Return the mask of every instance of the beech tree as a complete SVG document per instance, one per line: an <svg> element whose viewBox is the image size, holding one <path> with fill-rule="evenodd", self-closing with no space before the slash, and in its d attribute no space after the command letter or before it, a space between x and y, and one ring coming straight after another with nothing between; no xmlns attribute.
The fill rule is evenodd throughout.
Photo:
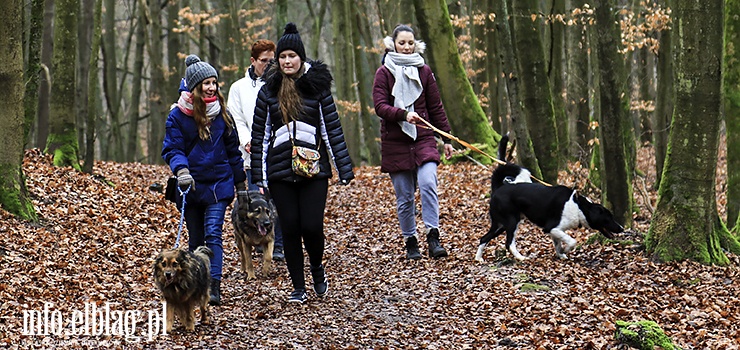
<svg viewBox="0 0 740 350"><path fill-rule="evenodd" d="M667 261L690 259L706 264L727 265L729 261L722 248L740 254L740 245L722 223L718 214L715 189L720 127L722 116L722 84L724 0L684 0L676 3L676 22L675 73L676 98L666 160L658 195L657 207L645 243L649 254L656 260Z"/></svg>
<svg viewBox="0 0 740 350"><path fill-rule="evenodd" d="M419 34L427 43L426 56L438 82L440 92L453 134L464 140L474 140L478 143L494 147L499 136L491 127L466 74L457 47L457 43L453 33L453 29L445 0L413 0L419 27ZM481 159L485 162L490 163L489 159Z"/></svg>
<svg viewBox="0 0 740 350"><path fill-rule="evenodd" d="M22 0L5 0L0 3L0 60L4 64L0 66L0 83L5 89L4 96L0 101L0 149L0 205L9 212L26 219L36 220L36 214L33 205L27 195L25 181L22 172L22 163L25 137L24 130L24 85L22 43Z"/></svg>
<svg viewBox="0 0 740 350"><path fill-rule="evenodd" d="M77 33L77 13L79 9L79 0L55 0L55 6L54 31L53 70L50 106L50 128L47 143L46 152L54 155L54 165L59 166L71 166L77 170L81 170L79 159L79 150L76 125L75 104L75 67L77 47L77 35L70 35L70 33Z"/></svg>

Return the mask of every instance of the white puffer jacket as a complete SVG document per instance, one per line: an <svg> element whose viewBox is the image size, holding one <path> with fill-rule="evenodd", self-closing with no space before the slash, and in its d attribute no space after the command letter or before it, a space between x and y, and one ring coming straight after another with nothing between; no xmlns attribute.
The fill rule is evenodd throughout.
<svg viewBox="0 0 740 350"><path fill-rule="evenodd" d="M260 78L253 79L250 75L252 68L251 66L243 78L232 84L228 94L227 106L236 124L237 132L239 136L240 148L244 162L244 168L249 170L251 163L250 156L246 151L244 147L251 141L251 135L254 111L259 90L264 85L264 81Z"/></svg>

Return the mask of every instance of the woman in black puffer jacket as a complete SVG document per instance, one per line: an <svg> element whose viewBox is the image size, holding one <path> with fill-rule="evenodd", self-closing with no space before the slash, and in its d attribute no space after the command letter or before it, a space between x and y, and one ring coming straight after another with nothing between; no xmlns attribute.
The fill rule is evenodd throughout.
<svg viewBox="0 0 740 350"><path fill-rule="evenodd" d="M288 301L302 303L307 299L303 269L303 255L302 240L309 256L314 291L322 298L329 289L323 265L324 238L323 221L328 189L328 181L332 176L331 160L336 164L341 184L348 184L354 177L352 166L334 101L330 90L332 77L326 65L319 61L306 62L305 50L294 23L289 23L277 44L276 55L277 61L267 71L263 77L265 83L258 95L253 123L251 147L251 169L253 182L261 187L268 187L275 203L283 233L285 259L294 289ZM295 145L320 150L320 172L309 178L294 173L292 169L292 138Z"/></svg>

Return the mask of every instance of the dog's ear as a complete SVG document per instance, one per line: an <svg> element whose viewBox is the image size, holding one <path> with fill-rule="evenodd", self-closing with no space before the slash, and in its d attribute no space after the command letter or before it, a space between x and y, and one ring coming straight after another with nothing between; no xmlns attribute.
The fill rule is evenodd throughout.
<svg viewBox="0 0 740 350"><path fill-rule="evenodd" d="M161 252L160 252L153 262L152 266L155 270L159 269L159 267L161 264L163 260Z"/></svg>

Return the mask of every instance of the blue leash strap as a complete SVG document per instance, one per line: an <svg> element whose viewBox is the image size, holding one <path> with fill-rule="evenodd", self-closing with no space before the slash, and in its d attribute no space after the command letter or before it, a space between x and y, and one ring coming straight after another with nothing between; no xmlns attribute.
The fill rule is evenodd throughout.
<svg viewBox="0 0 740 350"><path fill-rule="evenodd" d="M187 189L184 191L181 190L179 186L177 188L179 193L182 198L181 213L179 224L179 227L174 247L176 250L179 246L179 243L181 235L183 229L184 219L184 215L186 203L186 196L189 191L192 185L188 185Z"/></svg>

